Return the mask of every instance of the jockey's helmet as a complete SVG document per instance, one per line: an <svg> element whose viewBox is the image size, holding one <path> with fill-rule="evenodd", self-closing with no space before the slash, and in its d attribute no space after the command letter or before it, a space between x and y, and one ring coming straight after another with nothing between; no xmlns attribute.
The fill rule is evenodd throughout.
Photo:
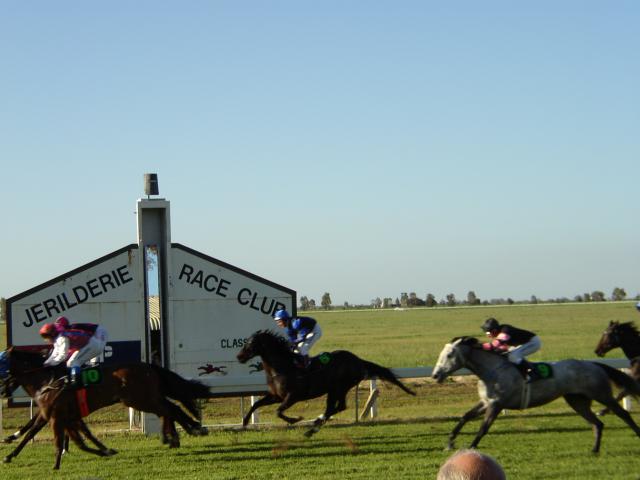
<svg viewBox="0 0 640 480"><path fill-rule="evenodd" d="M48 338L52 338L58 335L58 331L56 327L53 323L47 323L40 328L39 333L42 337Z"/></svg>
<svg viewBox="0 0 640 480"><path fill-rule="evenodd" d="M285 321L290 318L290 316L288 312L284 309L280 309L275 312L274 317L273 317L276 322L281 321Z"/></svg>
<svg viewBox="0 0 640 480"><path fill-rule="evenodd" d="M59 332L63 331L69 328L70 323L68 319L64 316L60 316L55 320L54 324L56 328Z"/></svg>
<svg viewBox="0 0 640 480"><path fill-rule="evenodd" d="M483 323L481 327L483 331L488 332L495 331L493 330L497 330L501 327L500 326L498 322L495 318L491 317L490 317Z"/></svg>

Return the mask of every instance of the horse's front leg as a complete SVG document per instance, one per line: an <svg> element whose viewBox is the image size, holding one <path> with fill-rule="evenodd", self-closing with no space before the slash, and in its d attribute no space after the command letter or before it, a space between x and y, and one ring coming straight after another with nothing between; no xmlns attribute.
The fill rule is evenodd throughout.
<svg viewBox="0 0 640 480"><path fill-rule="evenodd" d="M277 409L277 413L278 417L290 424L296 423L300 421L304 417L290 417L286 416L283 412L298 401L290 392L285 397L283 401Z"/></svg>
<svg viewBox="0 0 640 480"><path fill-rule="evenodd" d="M481 439L488 431L490 427L499 414L502 410L502 406L492 403L486 408L485 417L476 436L470 446L470 448L477 448L478 445Z"/></svg>
<svg viewBox="0 0 640 480"><path fill-rule="evenodd" d="M79 420L77 424L77 428L92 442L103 452L104 456L109 456L114 455L118 452L116 450L107 447L96 438L89 429L83 420Z"/></svg>
<svg viewBox="0 0 640 480"><path fill-rule="evenodd" d="M68 437L72 439L77 446L83 451L94 454L100 456L110 456L111 454L106 451L106 448L102 449L98 449L90 448L84 441L78 430L76 428L77 424L72 428L67 428L66 430Z"/></svg>
<svg viewBox="0 0 640 480"><path fill-rule="evenodd" d="M63 423L60 419L54 418L52 420L52 427L54 434L54 438L56 450L54 469L59 470L61 462L62 454L64 449L65 437L65 429Z"/></svg>
<svg viewBox="0 0 640 480"><path fill-rule="evenodd" d="M28 423L21 427L19 430L3 439L2 443L12 443L13 441L18 439L28 431L29 431L36 421L38 417L38 414L30 419Z"/></svg>
<svg viewBox="0 0 640 480"><path fill-rule="evenodd" d="M254 403L251 407L248 412L243 418L242 426L246 427L248 424L252 414L259 408L266 405L270 405L278 402L279 398L269 392L268 394L263 397Z"/></svg>
<svg viewBox="0 0 640 480"><path fill-rule="evenodd" d="M470 420L476 418L484 412L486 408L486 404L484 402L480 402L474 406L474 407L464 414L452 431L449 435L447 449L452 450L455 444L455 440L458 434L466 423Z"/></svg>
<svg viewBox="0 0 640 480"><path fill-rule="evenodd" d="M21 451L31 439L33 439L38 432L42 429L47 422L41 415L36 415L38 416L33 417L33 422L30 429L29 429L16 448L3 459L4 463L10 463L12 459L18 456Z"/></svg>

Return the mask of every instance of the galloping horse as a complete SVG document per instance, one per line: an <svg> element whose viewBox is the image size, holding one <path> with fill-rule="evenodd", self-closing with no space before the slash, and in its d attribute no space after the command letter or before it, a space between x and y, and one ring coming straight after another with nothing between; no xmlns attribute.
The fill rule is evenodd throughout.
<svg viewBox="0 0 640 480"><path fill-rule="evenodd" d="M102 381L81 390L68 389L60 377L52 381L55 370L43 366L43 357L36 353L11 348L0 354L0 375L2 379L4 396L8 396L17 386L22 386L38 403L40 411L32 427L15 450L4 459L9 463L48 420L51 424L54 432L56 451L55 469L59 469L65 430L81 449L100 455L108 454L103 444L98 451L90 449L81 442L80 431L96 442L81 418L96 410L119 402L138 410L156 414L162 419L162 433L163 443L168 443L171 448L180 447L179 437L175 427L175 420L191 435L204 435L208 431L168 398L178 400L195 418L197 414L196 398L207 398L211 395L207 386L199 382L186 380L167 369L158 366L140 362L114 366L102 366Z"/></svg>
<svg viewBox="0 0 640 480"><path fill-rule="evenodd" d="M640 382L640 334L633 322L628 322L622 323L611 321L609 325L602 335L596 347L595 352L599 357L603 357L606 353L615 348L621 348L626 356L630 361L630 373L631 377ZM618 402L629 394L624 390L615 398ZM600 416L606 414L609 410L605 408L599 412Z"/></svg>
<svg viewBox="0 0 640 480"><path fill-rule="evenodd" d="M294 418L284 415L284 411L299 401L315 398L327 394L326 409L314 422L313 426L304 433L308 437L319 431L320 427L333 415L346 409L346 394L363 379L377 377L392 383L411 395L416 394L401 383L389 369L362 359L350 352L341 350L323 354L323 358L326 364L322 366L315 365L315 358L307 371L301 371L295 364L296 354L292 352L286 339L270 331L258 331L251 336L237 355L238 359L242 364L257 356L261 357L268 384L269 392L254 404L243 419L243 426L246 426L252 413L261 406L280 403L277 412L278 417L291 424L301 421L301 417Z"/></svg>
<svg viewBox="0 0 640 480"><path fill-rule="evenodd" d="M597 453L600 448L603 424L591 410L591 404L594 399L609 408L628 425L640 438L640 430L629 414L618 404L613 396L610 381L636 395L640 395L640 386L631 377L611 367L595 362L575 360L565 360L552 363L552 376L527 384L515 366L504 356L484 350L476 338L468 337L455 338L443 348L432 376L440 383L449 375L461 368L466 367L479 377L478 390L480 401L464 415L449 435L448 448L453 448L455 438L466 422L479 416L484 413L484 420L476 436L470 446L475 449L497 416L504 409L524 409L542 405L562 396L573 409L593 426L595 441L592 452Z"/></svg>

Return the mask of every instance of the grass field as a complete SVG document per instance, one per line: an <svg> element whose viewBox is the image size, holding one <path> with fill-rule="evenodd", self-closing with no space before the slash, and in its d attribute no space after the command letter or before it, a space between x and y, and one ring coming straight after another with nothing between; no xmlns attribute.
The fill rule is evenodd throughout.
<svg viewBox="0 0 640 480"><path fill-rule="evenodd" d="M264 425L241 432L235 427L216 428L207 437L193 438L182 435L183 445L179 450L168 450L155 438L146 438L138 432L114 433L115 429L127 427L127 417L124 408L117 406L92 414L88 419L90 428L110 446L121 451L116 457L102 459L75 450L62 463L61 478L234 478L323 479L366 478L434 478L439 464L450 454L442 450L457 418L476 402L475 381L470 377L459 377L440 386L425 378L407 381L419 394L414 398L386 385L381 386L378 421L354 424L353 393L349 399L349 410L340 414L312 439L304 439L302 427L284 427L274 413L276 407L265 407L259 416ZM609 320L629 321L637 315L632 303L576 304L379 311L313 312L323 327L324 335L316 350L348 349L363 357L391 367L432 366L442 346L455 335L481 335L479 326L487 316L537 331L543 340L543 348L533 359L594 358L593 348ZM593 437L590 427L560 400L540 408L521 412L511 411L498 419L479 447L501 461L511 479L640 479L640 442L629 428L615 417L606 417L601 455L590 455ZM47 430L11 464L0 466L1 478L40 478L51 473L53 449ZM239 399L213 399L204 404L204 421L209 424L232 424L240 421ZM11 431L28 418L26 409L4 409L4 431ZM312 419L323 410L322 399L294 405L290 412ZM458 438L458 447L470 442L480 424L472 421ZM622 352L616 351L608 356L621 358ZM2 446L3 457L9 450L10 446ZM640 423L640 414L633 416Z"/></svg>

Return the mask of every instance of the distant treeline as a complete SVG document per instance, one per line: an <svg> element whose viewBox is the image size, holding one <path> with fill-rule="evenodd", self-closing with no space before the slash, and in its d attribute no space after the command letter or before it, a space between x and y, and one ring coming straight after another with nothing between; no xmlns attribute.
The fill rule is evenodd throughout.
<svg viewBox="0 0 640 480"><path fill-rule="evenodd" d="M300 297L300 310L326 309L389 308L440 307L487 305L504 305L550 303L589 302L620 301L629 300L626 292L623 288L615 287L609 297L602 291L598 290L588 293L576 295L572 298L564 297L542 299L533 294L528 300L516 300L509 298L482 299L476 295L474 291L469 291L465 300L458 300L452 292L444 298L438 300L433 294L427 293L423 298L418 296L415 292L408 293L404 292L395 298L389 297L372 299L369 304L351 304L347 302L340 306L332 305L330 293L324 292L319 306L314 299L304 296ZM640 301L640 293L632 298Z"/></svg>

